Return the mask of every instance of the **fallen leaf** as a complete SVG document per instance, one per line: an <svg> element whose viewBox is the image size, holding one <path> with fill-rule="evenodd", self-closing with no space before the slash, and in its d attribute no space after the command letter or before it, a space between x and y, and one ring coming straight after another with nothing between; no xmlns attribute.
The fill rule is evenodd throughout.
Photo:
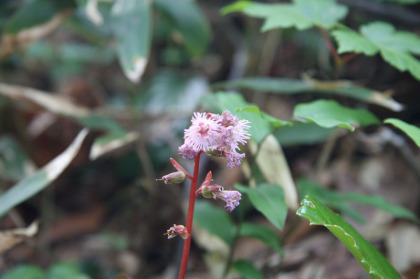
<svg viewBox="0 0 420 279"><path fill-rule="evenodd" d="M250 142L250 149L253 154L257 156L256 161L267 182L271 184L279 185L283 188L285 195L285 201L289 209L296 210L298 207L298 197L295 183L294 182L287 162L281 147L276 138L271 134L266 137L266 139L261 144L258 154L257 151L257 146L254 142Z"/></svg>
<svg viewBox="0 0 420 279"><path fill-rule="evenodd" d="M38 229L38 222L36 221L26 228L20 228L9 230L4 231L0 231L0 254L3 253L24 240L30 237L32 237L37 233Z"/></svg>
<svg viewBox="0 0 420 279"><path fill-rule="evenodd" d="M73 13L73 11L68 9L59 12L55 15L47 22L30 28L24 29L16 34L2 34L0 45L0 57L4 57L9 55L18 50L21 49L34 42L49 35L61 25L63 21Z"/></svg>
<svg viewBox="0 0 420 279"><path fill-rule="evenodd" d="M0 83L0 93L10 98L15 99L29 101L48 110L59 115L69 116L74 117L81 117L89 115L89 109L74 104L66 99L50 93L31 88L19 86Z"/></svg>

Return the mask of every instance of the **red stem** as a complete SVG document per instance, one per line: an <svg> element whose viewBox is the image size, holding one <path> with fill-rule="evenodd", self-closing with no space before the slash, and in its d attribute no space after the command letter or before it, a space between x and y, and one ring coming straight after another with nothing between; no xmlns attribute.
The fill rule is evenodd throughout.
<svg viewBox="0 0 420 279"><path fill-rule="evenodd" d="M178 279L184 279L186 273L189 256L190 250L192 231L193 217L195 201L196 196L195 193L197 186L198 174L199 168L199 164L201 152L195 156L194 171L192 179L189 199L189 203L187 217L187 223L186 227L188 232L190 235L184 242L183 252L180 270L179 274Z"/></svg>
<svg viewBox="0 0 420 279"><path fill-rule="evenodd" d="M336 65L341 66L342 62L341 58L337 52L330 38L328 33L323 28L319 28L320 32L323 37L328 48L335 61Z"/></svg>

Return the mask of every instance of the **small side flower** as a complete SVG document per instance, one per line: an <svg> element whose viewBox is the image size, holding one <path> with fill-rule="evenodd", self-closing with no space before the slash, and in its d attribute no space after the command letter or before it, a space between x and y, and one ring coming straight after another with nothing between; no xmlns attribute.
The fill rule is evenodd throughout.
<svg viewBox="0 0 420 279"><path fill-rule="evenodd" d="M241 200L241 193L235 190L225 190L222 186L214 184L210 184L212 180L212 174L213 173L209 172L206 177L206 178L202 184L196 192L196 196L201 193L205 198L217 199L217 198L221 199L226 202L226 207L229 211L234 211L235 207L239 205L239 201Z"/></svg>
<svg viewBox="0 0 420 279"><path fill-rule="evenodd" d="M241 193L235 190L228 190L224 191L216 192L216 198L219 198L225 201L226 203L225 209L226 207L230 212L234 210L236 206L239 206L239 202L241 199Z"/></svg>
<svg viewBox="0 0 420 279"><path fill-rule="evenodd" d="M188 239L190 235L187 230L187 228L182 225L178 225L174 224L171 228L167 230L167 232L163 235L167 235L169 240L170 239L173 238L178 235L182 237L184 239Z"/></svg>

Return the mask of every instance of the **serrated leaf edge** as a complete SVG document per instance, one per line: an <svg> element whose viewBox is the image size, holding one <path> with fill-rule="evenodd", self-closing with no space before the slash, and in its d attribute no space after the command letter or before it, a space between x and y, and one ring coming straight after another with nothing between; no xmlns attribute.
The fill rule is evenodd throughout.
<svg viewBox="0 0 420 279"><path fill-rule="evenodd" d="M367 269L369 274L376 275L382 278L383 278L383 276L373 270L371 265L367 262L363 252L362 251L359 247L356 240L355 240L353 236L346 232L341 226L329 224L324 223L324 224L317 223L313 222L310 221L310 225L321 225L325 226L328 230L335 235L335 233L331 231L329 227L332 227L337 228L346 236L347 240L351 239L352 243L352 246L357 249L357 250L362 256L361 264L365 267L365 271Z"/></svg>

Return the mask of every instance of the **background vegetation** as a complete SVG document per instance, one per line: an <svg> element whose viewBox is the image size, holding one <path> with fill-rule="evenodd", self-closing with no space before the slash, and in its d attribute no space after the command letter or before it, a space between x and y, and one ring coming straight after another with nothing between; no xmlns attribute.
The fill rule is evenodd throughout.
<svg viewBox="0 0 420 279"><path fill-rule="evenodd" d="M420 96L418 91L420 79L420 21L418 0L340 0L249 1L129 0L2 0L0 6L0 242L0 278L176 278L182 249L182 239L166 240L163 234L174 223L183 224L188 186L156 184L155 179L172 171L170 156L191 168L192 163L179 157L177 150L193 111L221 112L225 109L252 122L252 142L246 147L247 163L226 172L225 161L202 156L202 176L211 169L217 182L225 187L242 191L241 207L227 215L221 203L198 200L196 207L193 243L188 278L398 278L399 274L407 278L417 278L420 268L418 215L420 192Z"/></svg>

